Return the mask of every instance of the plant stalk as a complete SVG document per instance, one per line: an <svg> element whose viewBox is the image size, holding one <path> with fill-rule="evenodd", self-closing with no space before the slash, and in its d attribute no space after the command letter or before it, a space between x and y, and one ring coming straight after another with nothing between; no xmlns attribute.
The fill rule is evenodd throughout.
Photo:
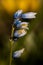
<svg viewBox="0 0 43 65"><path fill-rule="evenodd" d="M10 39L10 64L8 65L12 65L12 57L13 45L13 41L14 40ZM12 27L11 38L13 37L14 29L13 25Z"/></svg>

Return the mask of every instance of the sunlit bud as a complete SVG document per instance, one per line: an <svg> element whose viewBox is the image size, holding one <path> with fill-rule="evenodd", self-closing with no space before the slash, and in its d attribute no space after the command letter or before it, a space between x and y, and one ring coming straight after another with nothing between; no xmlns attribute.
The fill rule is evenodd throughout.
<svg viewBox="0 0 43 65"><path fill-rule="evenodd" d="M20 27L21 25L21 28L25 29L29 29L28 26L29 23L25 22L21 22Z"/></svg>
<svg viewBox="0 0 43 65"><path fill-rule="evenodd" d="M22 54L24 52L24 48L23 48L19 50L14 52L13 55L14 58L19 58Z"/></svg>
<svg viewBox="0 0 43 65"><path fill-rule="evenodd" d="M21 17L22 11L23 10L19 10L14 14L14 18L18 18Z"/></svg>
<svg viewBox="0 0 43 65"><path fill-rule="evenodd" d="M14 33L14 37L21 37L25 35L26 35L27 31L23 29L19 29L21 30L16 30Z"/></svg>
<svg viewBox="0 0 43 65"><path fill-rule="evenodd" d="M22 14L22 18L27 19L37 18L36 17L35 15L38 14L34 12L30 12L28 13Z"/></svg>

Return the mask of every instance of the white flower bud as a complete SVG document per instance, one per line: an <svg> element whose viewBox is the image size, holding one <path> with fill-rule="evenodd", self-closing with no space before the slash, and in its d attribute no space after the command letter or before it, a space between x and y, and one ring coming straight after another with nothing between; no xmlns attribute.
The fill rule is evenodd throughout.
<svg viewBox="0 0 43 65"><path fill-rule="evenodd" d="M35 15L38 14L34 12L30 12L28 13L22 14L22 18L27 19L37 18L36 17Z"/></svg>
<svg viewBox="0 0 43 65"><path fill-rule="evenodd" d="M24 48L22 48L22 49L14 52L13 57L18 58L21 56L24 51Z"/></svg>
<svg viewBox="0 0 43 65"><path fill-rule="evenodd" d="M21 22L21 25L20 23L21 28L26 29L28 29L29 31L28 24L30 23L25 22Z"/></svg>

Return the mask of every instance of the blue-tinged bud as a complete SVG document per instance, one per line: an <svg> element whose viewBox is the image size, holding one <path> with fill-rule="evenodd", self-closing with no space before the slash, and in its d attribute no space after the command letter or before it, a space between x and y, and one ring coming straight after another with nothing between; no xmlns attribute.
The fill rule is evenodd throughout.
<svg viewBox="0 0 43 65"><path fill-rule="evenodd" d="M19 19L16 19L13 23L14 26L19 27L19 26L21 22Z"/></svg>
<svg viewBox="0 0 43 65"><path fill-rule="evenodd" d="M20 17L21 17L22 11L23 10L19 10L14 14L14 18L16 18L16 19Z"/></svg>

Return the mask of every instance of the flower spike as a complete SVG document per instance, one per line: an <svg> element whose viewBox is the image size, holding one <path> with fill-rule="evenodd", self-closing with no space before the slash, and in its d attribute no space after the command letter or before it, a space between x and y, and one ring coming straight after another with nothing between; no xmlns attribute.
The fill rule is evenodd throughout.
<svg viewBox="0 0 43 65"><path fill-rule="evenodd" d="M15 21L14 20L13 25L15 29L13 35L13 40L17 40L17 39L26 35L27 34L27 30L29 30L28 25L29 23L28 22L24 22L20 21L21 17L23 19L31 19L36 18L36 14L38 13L33 12L23 13L25 14L21 13L24 12L22 10L18 10L14 15Z"/></svg>

